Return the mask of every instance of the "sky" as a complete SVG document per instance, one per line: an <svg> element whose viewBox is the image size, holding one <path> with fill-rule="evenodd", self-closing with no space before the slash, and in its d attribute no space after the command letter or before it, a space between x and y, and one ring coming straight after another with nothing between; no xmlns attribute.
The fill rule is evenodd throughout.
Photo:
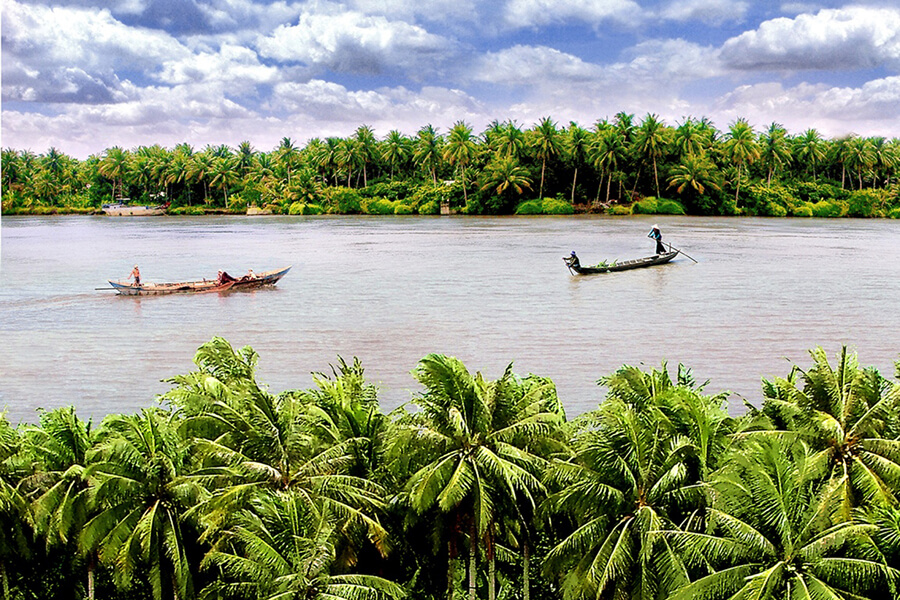
<svg viewBox="0 0 900 600"><path fill-rule="evenodd" d="M126 149L155 144L170 148L185 142L198 150L210 145L250 143L257 150L271 151L287 136L300 147L314 137L349 136L361 125L371 126L380 139L394 128L410 136L429 123L443 132L462 120L480 134L490 122L512 120L527 128L548 116L562 128L573 121L587 128L620 112L634 114L636 122L653 113L673 127L688 117L707 117L721 130L743 117L759 132L775 121L796 135L812 127L828 138L848 135L900 137L900 1L656 0L312 0L2 0L2 101L0 136L1 147L45 153L52 147L82 160L116 145Z"/></svg>

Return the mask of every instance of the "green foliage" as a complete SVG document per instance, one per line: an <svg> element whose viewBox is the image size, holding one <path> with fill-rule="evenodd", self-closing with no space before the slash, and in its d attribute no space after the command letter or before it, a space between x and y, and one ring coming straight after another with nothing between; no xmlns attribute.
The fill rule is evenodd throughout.
<svg viewBox="0 0 900 600"><path fill-rule="evenodd" d="M606 209L606 213L612 215L620 216L633 214L633 209L632 205L628 204L615 204L610 206Z"/></svg>
<svg viewBox="0 0 900 600"><path fill-rule="evenodd" d="M744 198L744 208L745 214L764 216L783 217L798 203L787 188L779 185L753 184L747 188Z"/></svg>
<svg viewBox="0 0 900 600"><path fill-rule="evenodd" d="M843 217L847 215L848 211L848 207L846 203L841 201L834 201L822 200L818 202L810 204L810 208L813 216L823 218Z"/></svg>
<svg viewBox="0 0 900 600"><path fill-rule="evenodd" d="M414 214L417 212L413 206L398 201L394 207L394 214L399 215L407 215Z"/></svg>
<svg viewBox="0 0 900 600"><path fill-rule="evenodd" d="M363 214L382 215L394 214L395 209L399 202L377 197L364 199L361 204Z"/></svg>
<svg viewBox="0 0 900 600"><path fill-rule="evenodd" d="M888 217L892 219L900 219L900 206L891 209L887 214Z"/></svg>
<svg viewBox="0 0 900 600"><path fill-rule="evenodd" d="M554 215L563 215L574 214L574 207L566 200L558 198L543 198L542 207L543 214Z"/></svg>
<svg viewBox="0 0 900 600"><path fill-rule="evenodd" d="M887 190L866 189L862 190L855 190L849 193L846 201L847 207L847 216L869 218L873 217L884 216L884 208L887 204L889 200L889 193Z"/></svg>
<svg viewBox="0 0 900 600"><path fill-rule="evenodd" d="M683 205L678 201L650 196L642 199L632 205L632 214L653 214L682 215L686 214Z"/></svg>
<svg viewBox="0 0 900 600"><path fill-rule="evenodd" d="M794 207L791 212L791 215L795 217L813 217L812 205L808 202L804 202Z"/></svg>
<svg viewBox="0 0 900 600"><path fill-rule="evenodd" d="M429 200L418 205L418 214L425 215L436 215L440 214L440 200Z"/></svg>
<svg viewBox="0 0 900 600"><path fill-rule="evenodd" d="M325 196L329 205L329 212L340 214L359 214L362 212L361 197L357 191L346 187L334 187L325 189Z"/></svg>
<svg viewBox="0 0 900 600"><path fill-rule="evenodd" d="M294 215L315 215L322 214L323 210L321 206L317 204L298 202L293 202L288 208L287 214Z"/></svg>
<svg viewBox="0 0 900 600"><path fill-rule="evenodd" d="M204 208L200 206L180 206L172 208L168 209L168 214L175 215L188 215L192 216L205 214Z"/></svg>
<svg viewBox="0 0 900 600"><path fill-rule="evenodd" d="M543 213L542 201L538 199L524 201L516 206L515 213L517 215L535 215Z"/></svg>

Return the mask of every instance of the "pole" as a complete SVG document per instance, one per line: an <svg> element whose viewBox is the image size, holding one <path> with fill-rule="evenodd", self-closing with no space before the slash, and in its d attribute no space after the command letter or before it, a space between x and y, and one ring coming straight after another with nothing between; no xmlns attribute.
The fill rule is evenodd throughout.
<svg viewBox="0 0 900 600"><path fill-rule="evenodd" d="M687 254L681 250L677 248L676 248L669 243L666 244L669 246L670 250L675 250L677 251L694 262L694 263L698 263L698 261Z"/></svg>

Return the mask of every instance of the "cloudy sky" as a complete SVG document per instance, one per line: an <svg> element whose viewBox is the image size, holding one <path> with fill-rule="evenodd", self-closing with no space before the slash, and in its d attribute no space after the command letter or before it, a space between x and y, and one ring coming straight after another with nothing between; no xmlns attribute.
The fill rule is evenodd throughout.
<svg viewBox="0 0 900 600"><path fill-rule="evenodd" d="M218 0L2 0L2 146L43 153L52 146L81 159L116 145L128 148L157 143L169 147L185 141L196 148L249 141L258 150L271 150L286 136L303 145L311 138L349 134L365 123L381 138L392 128L410 134L429 122L443 131L460 119L481 132L490 121L513 119L526 128L547 115L563 126L574 120L585 127L624 110L640 118L653 112L673 126L688 116L710 118L721 130L741 116L759 130L775 120L795 134L813 126L829 138L846 134L900 136L900 3L896 0L820 1L734 0Z"/></svg>

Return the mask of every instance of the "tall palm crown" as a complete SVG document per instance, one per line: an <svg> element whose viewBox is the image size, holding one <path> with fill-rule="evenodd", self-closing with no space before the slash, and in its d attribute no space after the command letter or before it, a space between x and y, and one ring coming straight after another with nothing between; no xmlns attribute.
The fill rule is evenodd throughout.
<svg viewBox="0 0 900 600"><path fill-rule="evenodd" d="M839 486L842 512L848 518L852 508L869 503L895 505L900 499L900 441L889 438L890 421L900 408L900 386L891 384L874 369L861 369L855 354L843 346L833 367L822 347L810 350L814 365L805 371L795 366L788 378L764 382L763 390L765 398L763 413L773 420L775 426L793 433L808 444L822 468Z"/></svg>
<svg viewBox="0 0 900 600"><path fill-rule="evenodd" d="M548 515L565 514L573 523L573 531L549 552L544 571L561 575L564 599L601 598L625 598L652 600L688 583L681 559L661 533L691 522L690 516L704 505L695 487L714 464L731 430L721 396L706 397L699 393L687 371L681 370L675 382L664 368L644 373L633 367L625 367L612 376L600 381L611 390L599 410L583 415L573 423L572 458L555 461L548 473L547 486L554 490L543 507Z"/></svg>
<svg viewBox="0 0 900 600"><path fill-rule="evenodd" d="M81 543L84 549L98 551L101 562L115 567L116 580L121 586L127 588L136 572L146 570L155 600L169 596L163 590L168 588L177 600L192 596L193 578L186 544L184 519L186 511L197 503L204 495L202 487L187 477L188 446L176 431L170 414L158 409L143 411L140 415L114 416L106 419L97 432L99 443L88 459L92 463L86 472L95 491L98 513L83 527Z"/></svg>
<svg viewBox="0 0 900 600"><path fill-rule="evenodd" d="M896 597L899 571L887 566L875 550L870 537L878 527L845 519L833 513L841 490L820 477L814 454L805 444L773 437L750 441L730 458L711 484L712 507L708 511L707 532L672 532L666 535L680 550L691 570L703 574L671 596L673 600L708 600L729 599L780 600L788 598L854 600Z"/></svg>
<svg viewBox="0 0 900 600"><path fill-rule="evenodd" d="M509 497L511 502L535 506L536 496L543 488L538 476L543 462L535 452L541 439L551 436L558 428L563 415L552 385L543 380L539 385L527 385L513 375L510 365L499 380L488 383L479 372L473 377L458 359L432 353L421 360L414 371L415 378L425 386L425 392L415 402L421 410L399 421L396 445L405 450L394 455L413 466L420 465L404 487L411 505L420 514L433 509L454 515L455 529L468 530L470 546L470 598L474 593L474 571L478 545L496 519L495 510L499 496ZM455 541L450 539L451 558Z"/></svg>
<svg viewBox="0 0 900 600"><path fill-rule="evenodd" d="M549 117L544 117L540 121L530 132L530 143L535 151L535 155L542 161L541 178L539 189L539 198L543 198L543 190L547 160L561 154L563 147L563 140L558 131L555 122Z"/></svg>

